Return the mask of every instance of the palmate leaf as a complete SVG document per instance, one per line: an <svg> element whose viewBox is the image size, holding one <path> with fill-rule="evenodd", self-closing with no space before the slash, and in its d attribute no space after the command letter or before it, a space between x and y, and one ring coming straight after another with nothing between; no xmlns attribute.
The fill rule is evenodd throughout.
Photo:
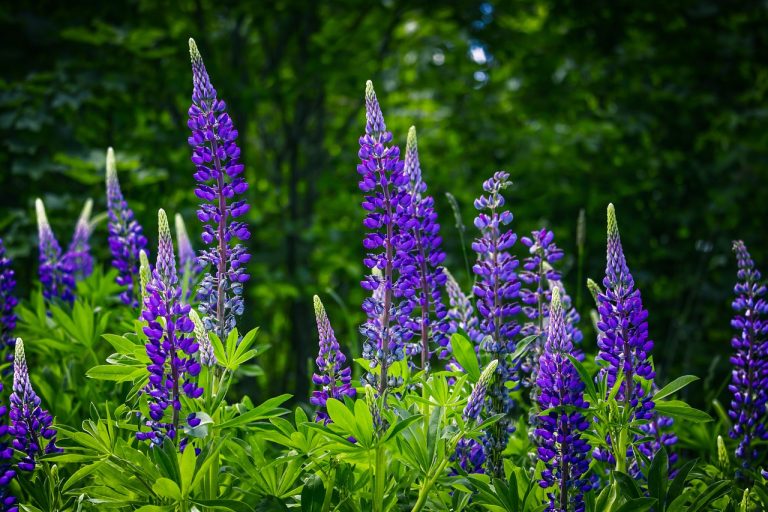
<svg viewBox="0 0 768 512"><path fill-rule="evenodd" d="M289 394L284 394L271 398L259 405L245 412L234 418L213 426L216 429L227 429L244 426L255 422L290 413L287 409L280 408L278 407L293 396Z"/></svg>

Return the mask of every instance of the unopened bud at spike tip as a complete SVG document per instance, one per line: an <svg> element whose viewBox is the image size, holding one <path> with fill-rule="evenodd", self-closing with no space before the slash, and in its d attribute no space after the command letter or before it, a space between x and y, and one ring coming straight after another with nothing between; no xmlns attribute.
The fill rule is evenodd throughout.
<svg viewBox="0 0 768 512"><path fill-rule="evenodd" d="M602 291L598 284L589 277L587 280L587 287L595 302L598 306L598 296Z"/></svg>

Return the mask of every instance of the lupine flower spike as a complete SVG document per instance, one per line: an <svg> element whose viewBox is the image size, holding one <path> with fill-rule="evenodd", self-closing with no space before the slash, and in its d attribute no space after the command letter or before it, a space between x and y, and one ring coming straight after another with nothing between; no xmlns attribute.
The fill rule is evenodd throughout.
<svg viewBox="0 0 768 512"><path fill-rule="evenodd" d="M751 466L759 454L758 442L768 440L768 325L767 316L768 312L767 289L743 241L734 241L733 247L738 263L737 283L734 288L735 298L732 304L735 314L731 323L736 332L731 342L734 352L730 359L733 366L731 381L729 389L733 396L730 406L729 415L733 423L730 433L731 438L738 440L738 445L735 453L745 467Z"/></svg>
<svg viewBox="0 0 768 512"><path fill-rule="evenodd" d="M449 308L447 313L448 327L447 335L459 332L465 333L469 339L475 341L479 346L478 335L478 321L470 298L465 295L458 283L450 272L446 269L443 270L446 276L446 291L449 302ZM461 367L456 360L452 358L446 366L449 370L456 371L460 371ZM448 348L450 353L450 345Z"/></svg>
<svg viewBox="0 0 768 512"><path fill-rule="evenodd" d="M180 271L183 282L185 300L189 300L192 295L192 290L202 269L197 257L196 256L187 232L183 218L178 212L175 216L175 228Z"/></svg>
<svg viewBox="0 0 768 512"><path fill-rule="evenodd" d="M15 277L15 273L11 266L13 261L7 257L5 247L1 238L0 241L0 354L4 354L2 359L9 362L13 360L13 355L15 343L15 338L13 334L16 326L17 317L15 313L15 308L18 303L17 299L14 293L16 285Z"/></svg>
<svg viewBox="0 0 768 512"><path fill-rule="evenodd" d="M193 309L190 309L189 315L194 325L194 335L199 347L200 362L203 366L212 367L216 365L217 360L214 354L214 350L207 332L202 321L197 312Z"/></svg>
<svg viewBox="0 0 768 512"><path fill-rule="evenodd" d="M340 348L320 298L315 295L313 299L319 339L319 351L316 361L318 372L314 374L312 380L320 389L314 391L310 399L310 403L318 408L316 417L316 421L321 421L327 424L330 420L325 409L326 403L329 398L343 400L344 395L354 398L356 393L355 388L351 386L351 368L345 365L346 359Z"/></svg>
<svg viewBox="0 0 768 512"><path fill-rule="evenodd" d="M48 220L43 202L38 198L35 203L39 237L39 278L42 285L44 297L49 300L59 298L71 304L74 300L74 292L75 282L70 262L62 254L61 248L54 235Z"/></svg>
<svg viewBox="0 0 768 512"><path fill-rule="evenodd" d="M11 423L9 432L13 439L13 448L24 454L17 466L21 471L33 471L36 465L37 458L45 454L62 452L55 444L57 432L52 426L53 419L51 415L41 407L41 401L32 387L29 376L22 338L16 340L14 363L13 389L10 399L10 417Z"/></svg>
<svg viewBox="0 0 768 512"><path fill-rule="evenodd" d="M93 270L93 258L90 252L89 240L92 232L92 228L90 220L92 209L93 201L89 198L85 204L78 219L73 236L65 256L72 268L76 279L79 280L89 276Z"/></svg>
<svg viewBox="0 0 768 512"><path fill-rule="evenodd" d="M479 425L483 420L479 417L484 406L488 387L491 383L498 364L498 360L493 360L486 367L481 374L480 378L473 388L462 415L465 422L475 422ZM472 438L463 438L457 443L456 452L452 460L456 460L460 468L467 473L482 473L485 460L485 456L482 444Z"/></svg>
<svg viewBox="0 0 768 512"><path fill-rule="evenodd" d="M363 349L363 357L368 360L371 369L378 367L380 371L378 379L371 372L363 378L382 394L387 388L399 383L388 374L388 368L396 361L404 359L404 347L413 336L413 332L395 321L409 314L409 305L403 300L409 281L395 276L409 260L410 240L409 232L414 226L409 216L410 204L410 195L407 191L408 178L403 171L399 148L395 145L390 145L393 135L387 131L383 116L372 84L369 80L366 85L366 121L365 134L359 139L360 147L358 155L361 161L356 170L360 173L359 189L366 194L361 206L368 212L363 225L370 230L363 242L365 249L369 251L362 262L372 271L361 283L362 287L372 293L371 297L365 299L362 308L368 318L360 329L365 338Z"/></svg>
<svg viewBox="0 0 768 512"><path fill-rule="evenodd" d="M537 375L536 385L539 389L537 404L542 411L548 411L538 415L535 433L538 443L538 455L546 466L541 475L540 486L545 489L552 489L547 493L550 501L547 511L567 511L584 512L583 493L590 488L590 483L584 476L589 467L589 444L580 435L590 426L582 411L588 407L583 397L584 385L568 356L574 348L565 328L565 318L558 288L554 288L552 294L546 342L540 361L540 370Z"/></svg>
<svg viewBox="0 0 768 512"><path fill-rule="evenodd" d="M209 271L203 278L198 288L199 307L205 327L224 340L235 327L236 318L244 312L243 284L250 278L245 269L250 257L245 248L234 240L246 241L251 237L247 224L238 220L248 212L249 206L245 200L235 198L242 195L249 186L243 177L244 165L239 161L240 151L237 142L238 132L226 110L226 103L218 98L194 40L190 38L189 45L193 75L192 104L188 111L191 134L188 141L193 150L191 159L196 168L194 175L197 185L195 193L203 202L197 211L198 218L203 224L202 240L209 247L201 252L199 259L200 264L209 264Z"/></svg>
<svg viewBox="0 0 768 512"><path fill-rule="evenodd" d="M489 352L492 358L499 361L496 376L490 389L488 403L491 414L504 414L503 418L493 426L485 442L488 458L489 473L498 477L503 476L503 461L501 455L507 445L509 434L513 427L511 414L515 405L506 382L519 380L517 371L507 360L506 356L515 350L517 337L521 328L514 318L521 310L517 300L521 286L516 271L519 262L509 251L517 239L515 233L504 228L513 220L512 212L503 209L505 201L501 193L503 189L510 185L508 172L497 172L482 185L487 194L475 200L475 208L480 211L474 222L482 235L471 244L478 256L472 272L478 277L472 293L477 299L477 309L480 314L479 331L483 339L483 349Z"/></svg>
<svg viewBox="0 0 768 512"><path fill-rule="evenodd" d="M106 164L106 185L107 193L109 245L113 259L112 264L119 272L116 280L117 284L125 287L120 296L123 303L138 308L140 296L137 289L139 285L139 255L141 250L146 250L147 241L143 234L142 228L135 218L133 212L124 198L118 181L114 150L110 147L107 151Z"/></svg>
<svg viewBox="0 0 768 512"><path fill-rule="evenodd" d="M165 212L161 209L158 213L159 239L157 260L147 290L142 317L147 323L143 330L148 339L146 353L150 360L148 367L149 379L144 391L148 395L150 417L145 423L150 430L137 432L138 440L149 440L154 444L162 444L164 436L176 441L179 427L182 393L193 399L199 398L204 391L195 383L202 367L196 358L199 347L192 334L195 326L189 316L190 306L181 301L181 288L178 283L172 239ZM201 421L192 414L187 419L188 424L194 428ZM184 449L188 440L184 438L179 444L180 450ZM166 410L171 407L170 419L166 416Z"/></svg>

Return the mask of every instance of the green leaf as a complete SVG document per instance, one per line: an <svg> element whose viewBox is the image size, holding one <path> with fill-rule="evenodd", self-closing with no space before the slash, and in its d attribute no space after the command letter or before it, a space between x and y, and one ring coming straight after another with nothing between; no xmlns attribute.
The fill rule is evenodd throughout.
<svg viewBox="0 0 768 512"><path fill-rule="evenodd" d="M709 485L703 493L699 495L695 501L690 506L687 510L689 512L696 512L706 510L707 507L715 500L726 494L732 487L732 482L726 480L722 480L710 485Z"/></svg>
<svg viewBox="0 0 768 512"><path fill-rule="evenodd" d="M668 483L669 459L665 448L662 446L658 452L654 456L649 469L648 480L648 488L650 497L655 498L659 504L665 502Z"/></svg>
<svg viewBox="0 0 768 512"><path fill-rule="evenodd" d="M668 401L663 401L655 402L655 409L659 414L672 417L695 422L707 422L712 421L711 416L703 411L691 407L685 402L677 400L672 400Z"/></svg>
<svg viewBox="0 0 768 512"><path fill-rule="evenodd" d="M305 483L301 493L301 512L321 512L325 495L325 489L322 480L316 475L311 475Z"/></svg>
<svg viewBox="0 0 768 512"><path fill-rule="evenodd" d="M666 501L668 506L672 502L679 496L680 496L684 489L687 477L696 464L696 460L690 461L685 464L679 469L678 473L672 481L667 492Z"/></svg>
<svg viewBox="0 0 768 512"><path fill-rule="evenodd" d="M177 501L181 501L181 491L175 482L165 477L159 479L151 486L154 493L163 498L169 498Z"/></svg>
<svg viewBox="0 0 768 512"><path fill-rule="evenodd" d="M143 366L113 365L99 365L91 368L86 372L86 376L93 379L120 382L133 381L141 377L146 370Z"/></svg>
<svg viewBox="0 0 768 512"><path fill-rule="evenodd" d="M682 376L669 383L660 390L654 394L653 399L656 400L661 400L673 394L693 382L700 380L697 376L687 375L686 376Z"/></svg>
<svg viewBox="0 0 768 512"><path fill-rule="evenodd" d="M480 369L477 356L472 343L466 338L458 333L454 333L451 337L450 343L453 354L459 364L466 372L472 382L478 382L480 375Z"/></svg>
<svg viewBox="0 0 768 512"><path fill-rule="evenodd" d="M221 429L231 428L246 425L253 422L285 414L289 411L277 408L293 396L289 394L283 394L276 397L270 398L258 406L244 413L237 417L214 426L214 428Z"/></svg>
<svg viewBox="0 0 768 512"><path fill-rule="evenodd" d="M617 509L615 512L645 512L651 509L656 503L656 499L648 497L642 497L638 498L629 500Z"/></svg>
<svg viewBox="0 0 768 512"><path fill-rule="evenodd" d="M396 423L390 427L384 439L385 442L392 439L405 429L415 422L420 420L422 417L421 413L416 415L411 416Z"/></svg>
<svg viewBox="0 0 768 512"><path fill-rule="evenodd" d="M510 361L515 361L524 355L527 351L529 347L540 335L531 335L526 337L517 343L515 351L509 356Z"/></svg>
<svg viewBox="0 0 768 512"><path fill-rule="evenodd" d="M333 398L329 398L327 401L326 406L328 413L333 423L342 429L346 433L353 436L358 437L360 434L357 427L355 416L347 407L343 402Z"/></svg>
<svg viewBox="0 0 768 512"><path fill-rule="evenodd" d="M598 394L593 380L588 372L580 361L574 357L570 355L566 355L571 362L575 368L585 386L588 396L594 401L598 400Z"/></svg>
<svg viewBox="0 0 768 512"><path fill-rule="evenodd" d="M113 334L103 334L102 336L118 353L126 355L131 355L136 348L136 344L131 341L126 337Z"/></svg>

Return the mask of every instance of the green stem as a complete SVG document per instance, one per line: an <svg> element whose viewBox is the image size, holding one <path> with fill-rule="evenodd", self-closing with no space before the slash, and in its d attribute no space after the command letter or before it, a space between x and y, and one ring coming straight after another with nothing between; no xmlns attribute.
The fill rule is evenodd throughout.
<svg viewBox="0 0 768 512"><path fill-rule="evenodd" d="M386 468L385 449L382 445L378 446L376 451L375 472L373 507L374 512L383 512L384 508L384 489L386 482Z"/></svg>
<svg viewBox="0 0 768 512"><path fill-rule="evenodd" d="M328 512L330 509L334 486L335 485L336 471L335 462L331 460L331 466L329 475L326 484L325 495L322 507L321 512Z"/></svg>
<svg viewBox="0 0 768 512"><path fill-rule="evenodd" d="M449 462L449 458L445 458L437 468L435 472L429 478L425 480L421 487L417 501L412 509L412 512L418 512L423 508L426 502L429 492L436 482L439 477L443 474Z"/></svg>

